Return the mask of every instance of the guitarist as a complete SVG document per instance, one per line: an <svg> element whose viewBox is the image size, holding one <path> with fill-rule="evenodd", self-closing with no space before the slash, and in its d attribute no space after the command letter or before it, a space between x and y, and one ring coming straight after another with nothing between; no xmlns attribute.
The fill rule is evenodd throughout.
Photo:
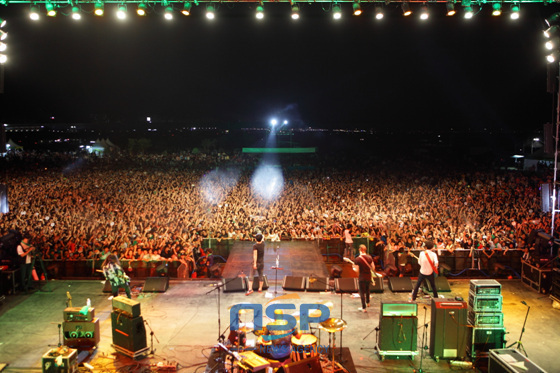
<svg viewBox="0 0 560 373"><path fill-rule="evenodd" d="M434 273L437 274L438 262L437 254L431 250L435 247L433 241L429 240L425 242L423 249L425 249L419 254L418 261L420 268L419 276L414 289L411 297L411 301L415 301L419 289L421 285L424 280L428 280L433 290L433 297L438 299L437 289L435 285L435 278Z"/></svg>
<svg viewBox="0 0 560 373"><path fill-rule="evenodd" d="M118 258L115 254L109 254L106 258L102 265L102 270L105 277L111 284L112 293L113 297L119 296L119 288L123 288L125 291L128 298L131 299L131 292L129 284L130 278L126 274L120 265Z"/></svg>
<svg viewBox="0 0 560 373"><path fill-rule="evenodd" d="M359 270L359 292L361 300L362 307L357 310L365 313L370 305L370 283L376 284L375 283L372 276L373 268L373 260L371 256L367 254L367 249L365 245L361 244L359 247L359 255L353 260L348 258L344 258L344 260L358 266Z"/></svg>

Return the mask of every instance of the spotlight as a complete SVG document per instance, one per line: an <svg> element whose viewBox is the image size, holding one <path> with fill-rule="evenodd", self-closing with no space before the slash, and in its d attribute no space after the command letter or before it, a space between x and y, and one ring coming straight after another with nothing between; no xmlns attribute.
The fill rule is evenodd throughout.
<svg viewBox="0 0 560 373"><path fill-rule="evenodd" d="M446 3L446 7L447 11L446 15L448 16L452 16L456 14L455 8L454 7L454 3L450 1Z"/></svg>
<svg viewBox="0 0 560 373"><path fill-rule="evenodd" d="M502 6L501 3L494 3L493 5L492 16L500 16L502 12L501 7Z"/></svg>
<svg viewBox="0 0 560 373"><path fill-rule="evenodd" d="M7 44L6 44L2 42L0 42L0 52L6 51L7 47Z"/></svg>
<svg viewBox="0 0 560 373"><path fill-rule="evenodd" d="M558 35L560 32L560 27L556 25L554 25L545 30L544 33L545 37L550 38L554 35Z"/></svg>
<svg viewBox="0 0 560 373"><path fill-rule="evenodd" d="M215 18L215 10L213 5L209 4L210 5L207 5L206 17L211 20Z"/></svg>
<svg viewBox="0 0 560 373"><path fill-rule="evenodd" d="M117 18L122 20L126 19L126 6L123 4L122 4L118 6L117 12L116 14Z"/></svg>
<svg viewBox="0 0 560 373"><path fill-rule="evenodd" d="M1 54L0 55L0 64L5 64L7 61L7 55Z"/></svg>
<svg viewBox="0 0 560 373"><path fill-rule="evenodd" d="M5 26L6 24L6 20L1 18L0 19L0 28Z"/></svg>
<svg viewBox="0 0 560 373"><path fill-rule="evenodd" d="M338 20L339 18L340 20L342 16L341 9L340 5L339 5L335 3L332 8L333 14L333 19Z"/></svg>
<svg viewBox="0 0 560 373"><path fill-rule="evenodd" d="M474 16L474 12L472 7L471 6L467 6L463 9L465 10L464 17L466 19L470 19Z"/></svg>
<svg viewBox="0 0 560 373"><path fill-rule="evenodd" d="M263 19L264 17L264 7L262 3L261 3L257 6L256 11L256 15L255 15L257 19Z"/></svg>
<svg viewBox="0 0 560 373"><path fill-rule="evenodd" d="M299 19L300 15L299 14L299 7L298 5L294 3L292 6L292 11L291 18L295 20Z"/></svg>
<svg viewBox="0 0 560 373"><path fill-rule="evenodd" d="M40 17L39 16L39 10L37 6L31 6L29 15L30 19L34 21L38 21Z"/></svg>
<svg viewBox="0 0 560 373"><path fill-rule="evenodd" d="M270 120L270 125L274 127L275 126L278 124L278 120L275 118L274 118Z"/></svg>
<svg viewBox="0 0 560 373"><path fill-rule="evenodd" d="M422 20L427 20L429 17L428 7L426 5L422 5L421 9L420 18Z"/></svg>
<svg viewBox="0 0 560 373"><path fill-rule="evenodd" d="M138 16L145 16L147 13L147 4L143 3L139 3L138 6L137 11L136 11Z"/></svg>
<svg viewBox="0 0 560 373"><path fill-rule="evenodd" d="M167 20L172 20L173 18L173 10L172 6L167 6L165 10L164 17Z"/></svg>
<svg viewBox="0 0 560 373"><path fill-rule="evenodd" d="M519 4L512 4L511 7L511 12L510 17L512 20L516 20L519 19L520 15L520 9Z"/></svg>
<svg viewBox="0 0 560 373"><path fill-rule="evenodd" d="M402 2L402 7L403 15L406 16L410 16L412 13L409 3L405 2L403 4Z"/></svg>
<svg viewBox="0 0 560 373"><path fill-rule="evenodd" d="M100 1L97 1L94 6L94 14L97 16L103 16L104 14L104 3Z"/></svg>
<svg viewBox="0 0 560 373"><path fill-rule="evenodd" d="M184 5L183 10L181 12L183 15L188 16L190 15L191 8L192 6L191 2L185 2Z"/></svg>
<svg viewBox="0 0 560 373"><path fill-rule="evenodd" d="M558 37L554 37L550 39L545 43L545 48L548 50L553 50L554 48L558 48L560 45L560 38Z"/></svg>
<svg viewBox="0 0 560 373"><path fill-rule="evenodd" d="M75 6L73 7L72 8L72 18L75 20L80 20L81 18L80 10L79 7Z"/></svg>
<svg viewBox="0 0 560 373"><path fill-rule="evenodd" d="M548 63L553 63L557 61L558 61L559 53L558 51L554 51L553 53L549 54L546 58Z"/></svg>
<svg viewBox="0 0 560 373"><path fill-rule="evenodd" d="M362 14L362 10L359 1L355 1L353 4L353 14L356 16L358 16Z"/></svg>
<svg viewBox="0 0 560 373"><path fill-rule="evenodd" d="M375 11L375 17L378 21L379 20L383 19L384 16L383 9L381 6L376 6Z"/></svg>
<svg viewBox="0 0 560 373"><path fill-rule="evenodd" d="M52 3L48 2L45 5L46 10L47 12L47 16L51 17L55 17L57 13L55 7Z"/></svg>
<svg viewBox="0 0 560 373"><path fill-rule="evenodd" d="M0 40L5 40L7 38L8 34L8 33L2 30L0 30Z"/></svg>

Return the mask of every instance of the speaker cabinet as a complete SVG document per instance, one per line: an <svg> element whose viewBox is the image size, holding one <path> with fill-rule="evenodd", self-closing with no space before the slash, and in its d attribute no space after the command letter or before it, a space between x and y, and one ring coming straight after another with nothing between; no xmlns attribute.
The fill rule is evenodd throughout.
<svg viewBox="0 0 560 373"><path fill-rule="evenodd" d="M63 322L62 327L64 341L64 345L81 350L82 349L89 349L97 346L100 340L99 323L99 319L97 318L90 322L83 322L79 321L75 322Z"/></svg>
<svg viewBox="0 0 560 373"><path fill-rule="evenodd" d="M285 276L283 280L282 286L284 290L304 291L306 286L307 281L307 277L295 276Z"/></svg>
<svg viewBox="0 0 560 373"><path fill-rule="evenodd" d="M497 328L481 327L473 327L471 333L469 333L467 340L467 351L471 353L471 358L488 355L489 350L494 349L503 349L505 345L505 328L501 327Z"/></svg>
<svg viewBox="0 0 560 373"><path fill-rule="evenodd" d="M382 351L411 351L409 352L417 351L417 317L382 317L380 321L379 342L378 350Z"/></svg>
<svg viewBox="0 0 560 373"><path fill-rule="evenodd" d="M336 278L335 281L335 291L337 292L348 293L357 293L359 290L358 278Z"/></svg>
<svg viewBox="0 0 560 373"><path fill-rule="evenodd" d="M223 277L222 282L224 285L223 291L226 292L243 292L247 291L247 285L244 277L236 277L234 278L224 278Z"/></svg>
<svg viewBox="0 0 560 373"><path fill-rule="evenodd" d="M466 357L466 347L468 331L467 318L468 309L466 302L460 301L456 301L453 299L432 299L431 312L430 347L429 345L430 355L437 361L440 359L462 359Z"/></svg>
<svg viewBox="0 0 560 373"><path fill-rule="evenodd" d="M112 312L111 315L113 344L128 351L138 351L146 348L147 346L146 332L143 319L142 317L131 318L125 317L118 313Z"/></svg>
<svg viewBox="0 0 560 373"><path fill-rule="evenodd" d="M307 283L306 290L311 292L314 291L328 291L329 289L329 278L327 277L310 277L307 279Z"/></svg>
<svg viewBox="0 0 560 373"><path fill-rule="evenodd" d="M412 280L408 277L389 277L389 287L392 292L412 292L413 288L412 284Z"/></svg>
<svg viewBox="0 0 560 373"><path fill-rule="evenodd" d="M150 277L146 278L145 283L143 288L143 292L164 292L168 289L169 285L169 277Z"/></svg>
<svg viewBox="0 0 560 373"><path fill-rule="evenodd" d="M435 278L435 284L438 294L444 292L451 292L450 283L449 285L448 279L444 276L439 276ZM426 284L426 288L428 292L433 293L433 290L429 281L425 281L424 284Z"/></svg>
<svg viewBox="0 0 560 373"><path fill-rule="evenodd" d="M371 284L370 285L370 292L373 293L383 293L384 291L384 283L383 277L374 277L375 285Z"/></svg>
<svg viewBox="0 0 560 373"><path fill-rule="evenodd" d="M284 373L322 373L323 371L320 361L320 357L318 354L317 356L311 357L287 364L282 366Z"/></svg>
<svg viewBox="0 0 560 373"><path fill-rule="evenodd" d="M252 286L254 291L257 291L259 287L259 277L257 276L256 275L253 279L253 286ZM263 285L262 289L265 290L269 288L269 283L266 275L263 275Z"/></svg>

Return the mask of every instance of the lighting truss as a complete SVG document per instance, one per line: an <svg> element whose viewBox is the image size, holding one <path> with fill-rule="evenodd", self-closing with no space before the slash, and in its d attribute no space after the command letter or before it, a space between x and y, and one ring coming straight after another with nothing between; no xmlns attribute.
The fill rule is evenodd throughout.
<svg viewBox="0 0 560 373"><path fill-rule="evenodd" d="M192 2L196 5L203 3L231 4L248 3L280 3L295 4L297 1L289 0L198 0ZM69 4L69 0L0 0L0 4L4 5L21 4L40 4L45 5L48 3L53 5L64 6ZM482 0L479 4L492 4L496 3L503 4L557 4L556 0L499 0L493 1ZM107 0L103 1L97 1L106 4L136 4L145 3L154 6L161 5L161 0ZM374 0L366 2L380 5L391 3L399 4L400 3L425 4L427 0ZM84 5L93 3L93 0L74 0L70 2L74 5L80 4ZM181 9L186 0L170 0L165 2L167 4L179 4ZM429 0L430 5L434 3L446 4L450 2L449 0ZM356 3L356 0L336 0L336 3L347 3L352 4ZM313 0L313 3L335 3L333 0ZM458 1L454 3L459 6L462 1ZM473 4L478 4L478 2L472 1Z"/></svg>

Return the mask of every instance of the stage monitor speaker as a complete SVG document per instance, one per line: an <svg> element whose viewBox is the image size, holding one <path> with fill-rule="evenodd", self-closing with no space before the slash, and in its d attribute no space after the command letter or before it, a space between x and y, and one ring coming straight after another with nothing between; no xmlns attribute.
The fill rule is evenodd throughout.
<svg viewBox="0 0 560 373"><path fill-rule="evenodd" d="M546 371L535 364L525 356L517 349L494 349L489 352L489 358L488 373L519 373L520 371L528 373L542 373Z"/></svg>
<svg viewBox="0 0 560 373"><path fill-rule="evenodd" d="M253 279L253 290L256 291L258 290L259 286L259 277L257 276L256 275ZM263 285L262 289L265 290L269 288L269 285L268 280L266 275L263 275Z"/></svg>
<svg viewBox="0 0 560 373"><path fill-rule="evenodd" d="M451 292L450 284L445 276L439 276L435 278L435 285L438 292L438 294L444 292ZM433 291L429 282L430 281L425 281L424 284L426 284L427 290L428 292L433 293Z"/></svg>
<svg viewBox="0 0 560 373"><path fill-rule="evenodd" d="M383 277L374 277L375 285L371 284L370 285L370 292L373 293L382 293L384 292L384 288Z"/></svg>
<svg viewBox="0 0 560 373"><path fill-rule="evenodd" d="M320 360L320 356L318 354L317 356L311 357L287 364L282 366L284 373L322 373L323 371Z"/></svg>
<svg viewBox="0 0 560 373"><path fill-rule="evenodd" d="M335 292L350 293L357 293L359 290L358 279L356 278L336 278L335 281Z"/></svg>
<svg viewBox="0 0 560 373"><path fill-rule="evenodd" d="M8 188L6 184L0 184L0 213L6 214L9 213L8 194ZM2 126L1 122L0 126Z"/></svg>
<svg viewBox="0 0 560 373"><path fill-rule="evenodd" d="M412 292L413 288L412 282L411 278L407 277L389 277L389 287L392 292Z"/></svg>
<svg viewBox="0 0 560 373"><path fill-rule="evenodd" d="M145 281L143 288L143 292L164 292L168 289L169 285L169 277L148 277Z"/></svg>
<svg viewBox="0 0 560 373"><path fill-rule="evenodd" d="M137 351L147 348L147 343L146 332L143 319L142 317L130 318L125 317L118 313L112 312L111 315L113 344L128 351Z"/></svg>
<svg viewBox="0 0 560 373"><path fill-rule="evenodd" d="M378 350L383 351L417 351L417 317L382 317L380 321L379 329L379 343Z"/></svg>
<svg viewBox="0 0 560 373"><path fill-rule="evenodd" d="M306 286L307 281L307 277L295 276L285 276L283 280L282 286L284 290L304 291Z"/></svg>
<svg viewBox="0 0 560 373"><path fill-rule="evenodd" d="M331 278L340 278L342 275L342 269L341 267L337 265L333 265L331 268L330 272Z"/></svg>
<svg viewBox="0 0 560 373"><path fill-rule="evenodd" d="M306 291L312 291L310 292L317 291L328 291L329 289L329 281L330 281L328 277L309 277L307 281Z"/></svg>
<svg viewBox="0 0 560 373"><path fill-rule="evenodd" d="M222 278L222 283L224 284L223 291L226 292L243 292L247 291L247 284L245 280L245 277L236 277L234 278Z"/></svg>
<svg viewBox="0 0 560 373"><path fill-rule="evenodd" d="M431 318L430 341L429 351L431 356L437 361L440 359L462 359L466 357L466 347L468 331L467 314L467 303L463 301L456 301L453 299L441 299L432 299L431 308Z"/></svg>
<svg viewBox="0 0 560 373"><path fill-rule="evenodd" d="M80 321L74 322L63 322L62 327L64 341L64 345L79 349L84 348L86 349L95 347L100 342L99 319L97 318L90 322L84 322Z"/></svg>

